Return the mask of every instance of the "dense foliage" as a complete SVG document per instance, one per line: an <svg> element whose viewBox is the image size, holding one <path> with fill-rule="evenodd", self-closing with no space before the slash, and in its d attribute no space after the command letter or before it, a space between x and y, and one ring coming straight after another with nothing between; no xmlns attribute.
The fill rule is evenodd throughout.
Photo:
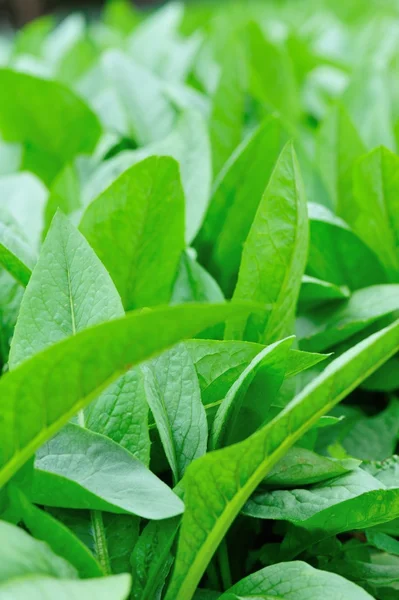
<svg viewBox="0 0 399 600"><path fill-rule="evenodd" d="M399 596L399 458L395 456L399 435L399 83L399 7L395 0L270 1L182 5L173 2L151 15L137 14L126 0L110 1L100 20L88 23L76 13L57 25L50 17L34 22L0 45L0 426L0 600L249 600L392 600Z"/></svg>

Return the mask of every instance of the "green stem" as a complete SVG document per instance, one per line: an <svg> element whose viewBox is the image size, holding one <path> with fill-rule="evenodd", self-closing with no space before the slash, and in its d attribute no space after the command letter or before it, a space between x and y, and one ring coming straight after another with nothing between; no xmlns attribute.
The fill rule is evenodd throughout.
<svg viewBox="0 0 399 600"><path fill-rule="evenodd" d="M93 529L96 554L99 562L105 575L111 575L112 573L109 556L106 535L103 520L102 512L97 510L91 510L90 515ZM85 429L85 420L84 409L78 412L78 422L81 427Z"/></svg>
<svg viewBox="0 0 399 600"><path fill-rule="evenodd" d="M211 586L214 590L218 591L220 590L220 586L219 577L217 571L217 570L213 561L211 561L208 566L206 570L207 575Z"/></svg>
<svg viewBox="0 0 399 600"><path fill-rule="evenodd" d="M227 546L226 539L223 539L220 545L217 553L221 576L224 592L232 586L232 580L229 561L228 550Z"/></svg>
<svg viewBox="0 0 399 600"><path fill-rule="evenodd" d="M103 520L102 512L97 510L90 511L92 524L94 533L95 544L96 548L96 553L100 564L105 575L111 575L112 573L109 557L104 525Z"/></svg>

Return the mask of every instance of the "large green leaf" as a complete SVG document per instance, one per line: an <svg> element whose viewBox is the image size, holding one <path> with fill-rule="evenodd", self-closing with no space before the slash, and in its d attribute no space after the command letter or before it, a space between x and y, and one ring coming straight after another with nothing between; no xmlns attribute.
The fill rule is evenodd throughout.
<svg viewBox="0 0 399 600"><path fill-rule="evenodd" d="M99 138L101 131L97 118L83 101L69 89L54 81L45 80L22 73L6 69L0 69L0 87L7 90L7 94L2 94L0 101L0 132L5 140L23 143L27 151L25 158L26 167L35 172L46 182L51 182L59 170L77 155L92 152Z"/></svg>
<svg viewBox="0 0 399 600"><path fill-rule="evenodd" d="M391 281L399 283L399 175L399 157L385 148L379 147L357 161L354 168L353 197L346 203L342 204L340 213L356 233L377 255L386 269Z"/></svg>
<svg viewBox="0 0 399 600"><path fill-rule="evenodd" d="M189 337L208 327L249 309L247 306L221 305L192 305L173 307L134 312L123 318L87 329L43 351L0 379L1 412L0 433L2 440L0 459L0 482L2 486L21 467L44 442L50 438L75 414L86 406L123 373L136 364L145 360L180 341L183 337Z"/></svg>
<svg viewBox="0 0 399 600"><path fill-rule="evenodd" d="M222 600L270 600L274 598L278 600L336 600L341 597L350 600L372 600L372 596L360 587L338 575L326 571L318 570L303 562L296 561L276 564L265 568L250 575L235 585L219 598Z"/></svg>
<svg viewBox="0 0 399 600"><path fill-rule="evenodd" d="M127 310L140 307L167 303L171 297L173 285L181 253L184 248L184 198L177 165L173 159L165 157L153 157L135 165L124 173L88 207L81 221L80 228L111 275Z"/></svg>
<svg viewBox="0 0 399 600"><path fill-rule="evenodd" d="M198 460L189 467L183 479L185 510L183 517L174 573L166 598L170 600L190 600L213 554L245 502L274 465L283 457L285 453L308 429L370 374L399 349L399 320L394 324L367 338L333 361L323 373L315 379L272 421L245 441L222 450L210 453Z"/></svg>
<svg viewBox="0 0 399 600"><path fill-rule="evenodd" d="M162 442L164 450L173 473L175 484L180 480L189 464L195 459L205 454L207 446L208 430L205 409L202 403L199 383L196 371L191 356L184 344L180 344L142 367L146 375L145 382L146 396Z"/></svg>
<svg viewBox="0 0 399 600"><path fill-rule="evenodd" d="M108 438L72 424L68 424L54 437L40 448L36 456L32 496L36 503L50 506L70 508L101 510L119 513L130 513L150 519L168 518L183 512L183 504L170 489L138 460L126 450Z"/></svg>
<svg viewBox="0 0 399 600"><path fill-rule="evenodd" d="M234 300L250 299L264 306L266 314L250 318L248 322L236 323L234 327L227 326L225 335L226 339L246 339L257 342L270 343L287 336L293 332L295 312L308 252L308 228L306 200L300 172L293 146L290 142L284 148L277 162L259 206L244 246L237 283L233 296Z"/></svg>
<svg viewBox="0 0 399 600"><path fill-rule="evenodd" d="M130 578L128 574L124 574L111 577L91 579L89 580L76 580L64 579L60 580L38 575L31 576L24 578L13 580L4 584L0 585L0 598L17 600L55 600L81 600L83 597L86 600L109 600L111 596L113 600L127 600L130 586Z"/></svg>
<svg viewBox="0 0 399 600"><path fill-rule="evenodd" d="M270 117L256 129L252 135L238 147L221 172L215 184L215 188L205 220L197 241L201 260L216 277L224 292L229 295L233 293L241 259L242 247L247 237L263 194L286 136L281 123L275 118Z"/></svg>

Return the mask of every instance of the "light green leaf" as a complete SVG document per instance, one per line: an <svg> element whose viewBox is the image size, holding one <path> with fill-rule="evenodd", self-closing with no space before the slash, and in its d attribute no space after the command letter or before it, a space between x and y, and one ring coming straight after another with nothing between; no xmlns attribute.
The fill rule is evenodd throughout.
<svg viewBox="0 0 399 600"><path fill-rule="evenodd" d="M378 258L368 246L358 237L354 234L346 223L323 206L309 202L308 206L310 225L310 238L308 262L306 271L308 275L342 286L347 286L352 290L388 282L384 269Z"/></svg>
<svg viewBox="0 0 399 600"><path fill-rule="evenodd" d="M15 367L41 350L87 327L122 316L124 313L120 298L112 282L108 273L84 238L61 213L57 213L53 221L23 299L10 351L10 367Z"/></svg>
<svg viewBox="0 0 399 600"><path fill-rule="evenodd" d="M209 273L193 258L189 252L185 251L182 255L177 276L175 281L171 300L171 304L179 304L185 302L216 302L223 301L224 297L217 283Z"/></svg>
<svg viewBox="0 0 399 600"><path fill-rule="evenodd" d="M394 538L393 537L381 532L370 530L369 529L366 533L367 542L372 545L376 548L384 552L397 556L399 556L399 541Z"/></svg>
<svg viewBox="0 0 399 600"><path fill-rule="evenodd" d="M281 563L267 567L248 576L236 584L227 592L221 596L219 600L248 600L252 598L256 600L302 600L336 600L341 597L350 600L372 600L372 596L360 587L338 575L328 572L316 569L303 562L297 561L293 562Z"/></svg>
<svg viewBox="0 0 399 600"><path fill-rule="evenodd" d="M208 430L205 409L201 401L200 388L196 371L191 357L184 344L180 344L142 367L146 376L145 381L146 396L162 442L164 450L173 473L175 485L180 480L189 464L195 459L205 454L207 446Z"/></svg>
<svg viewBox="0 0 399 600"><path fill-rule="evenodd" d="M2 585L9 580L23 577L29 575L37 574L60 578L69 578L73 579L77 578L77 573L74 567L64 559L54 553L46 543L36 540L20 528L0 520L0 535L2 542L0 546L1 557L0 568L0 581Z"/></svg>
<svg viewBox="0 0 399 600"><path fill-rule="evenodd" d="M132 596L133 600L153 600L161 594L171 567L173 560L171 553L172 546L178 530L179 523L177 519L171 519L160 522L152 521L145 527L134 549L131 560L133 571L133 583Z"/></svg>
<svg viewBox="0 0 399 600"><path fill-rule="evenodd" d="M130 370L107 388L101 395L85 409L85 426L92 431L102 434L110 438L132 453L135 457L148 466L150 458L150 441L148 427L148 407L144 383L144 376L139 366Z"/></svg>
<svg viewBox="0 0 399 600"><path fill-rule="evenodd" d="M300 309L305 307L307 308L316 306L334 300L338 300L347 299L350 295L349 289L345 286L338 286L332 283L328 282L307 275L303 275L299 299L299 305Z"/></svg>
<svg viewBox="0 0 399 600"><path fill-rule="evenodd" d="M74 600L109 600L112 596L112 600L127 600L130 586L130 576L126 574L111 577L91 579L82 581L65 579L59 580L44 576L36 575L16 580L0 585L0 596L1 600L41 600Z"/></svg>
<svg viewBox="0 0 399 600"><path fill-rule="evenodd" d="M308 351L321 352L345 340L364 329L380 318L399 310L399 285L393 284L388 284L361 289L354 292L349 299L317 308L299 318L297 324L297 330L300 347Z"/></svg>
<svg viewBox="0 0 399 600"><path fill-rule="evenodd" d="M191 337L202 330L241 312L250 310L247 306L193 304L135 312L123 318L90 328L60 342L40 353L0 379L0 399L2 418L0 425L0 435L2 442L0 456L0 485L4 485L46 440L50 439L70 418L86 406L119 377L133 366L172 346L185 337Z"/></svg>
<svg viewBox="0 0 399 600"><path fill-rule="evenodd" d="M392 325L371 336L352 348L330 364L319 377L315 378L274 420L243 442L209 454L190 465L183 479L185 506L174 573L166 598L168 600L190 600L213 554L245 502L271 469L284 455L289 448L322 416L329 411L364 379L399 349L399 320Z"/></svg>
<svg viewBox="0 0 399 600"><path fill-rule="evenodd" d="M0 221L0 264L20 283L25 287L28 283L35 261L35 257L33 252L28 243L19 234L15 229Z"/></svg>
<svg viewBox="0 0 399 600"><path fill-rule="evenodd" d="M161 83L153 73L130 58L119 50L114 49L106 52L102 58L105 75L115 89L120 100L125 109L129 125L129 133L141 147L163 138L172 131L176 117L175 111L163 91Z"/></svg>
<svg viewBox="0 0 399 600"><path fill-rule="evenodd" d="M353 195L349 202L342 204L340 214L349 224L355 232L375 253L385 267L391 281L399 283L399 157L383 147L379 147L357 161L354 167L353 178Z"/></svg>
<svg viewBox="0 0 399 600"><path fill-rule="evenodd" d="M210 205L196 243L199 250L200 260L216 278L225 294L230 295L234 289L241 259L242 247L248 235L255 215L274 166L286 137L282 123L271 116L245 141L239 146L221 172L216 182Z"/></svg>
<svg viewBox="0 0 399 600"><path fill-rule="evenodd" d="M291 143L284 148L277 162L259 206L244 246L237 283L234 293L233 299L238 301L244 298L254 300L265 308L265 314L233 327L227 326L225 339L246 339L267 344L293 333L295 312L308 251L308 225L305 193L295 153Z"/></svg>
<svg viewBox="0 0 399 600"><path fill-rule="evenodd" d="M332 207L340 212L342 206L348 205L352 198L352 171L355 160L365 153L366 149L361 140L357 131L345 109L339 105L335 105L326 116L319 129L317 139L317 162L323 182L330 196Z"/></svg>
<svg viewBox="0 0 399 600"><path fill-rule="evenodd" d="M317 483L343 474L354 469L362 462L354 459L348 459L338 460L319 455L307 449L296 446L288 450L286 454L276 465L263 480L262 485L270 486L278 488L294 487L297 485L308 485Z"/></svg>
<svg viewBox="0 0 399 600"><path fill-rule="evenodd" d="M99 138L101 131L98 120L85 103L69 89L54 81L43 80L29 75L5 69L0 69L0 87L7 90L7 94L2 95L0 101L0 131L5 141L22 142L29 151L29 156L25 156L26 166L33 169L45 182L51 182L59 170L77 155L92 152Z"/></svg>
<svg viewBox="0 0 399 600"><path fill-rule="evenodd" d="M160 519L172 517L183 512L184 505L173 492L138 460L126 450L108 438L72 424L68 424L53 438L39 449L35 462L35 472L32 496L35 503L50 506L69 508L100 510L119 513L129 513L150 519Z"/></svg>
<svg viewBox="0 0 399 600"><path fill-rule="evenodd" d="M151 157L133 166L124 173L88 207L82 218L80 228L111 275L127 310L140 307L167 303L171 296L175 275L184 246L184 198L177 165L173 159L165 157Z"/></svg>

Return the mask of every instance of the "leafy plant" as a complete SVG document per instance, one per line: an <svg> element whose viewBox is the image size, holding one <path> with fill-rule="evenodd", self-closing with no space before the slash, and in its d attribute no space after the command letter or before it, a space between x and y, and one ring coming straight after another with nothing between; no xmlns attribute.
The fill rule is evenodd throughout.
<svg viewBox="0 0 399 600"><path fill-rule="evenodd" d="M391 600L399 591L399 362L399 100L397 80L397 2L291 2L171 3L147 15L136 10L128 0L109 0L101 16L91 21L74 14L59 23L48 17L35 21L1 42L0 55L0 298L0 598L124 600L337 600Z"/></svg>

